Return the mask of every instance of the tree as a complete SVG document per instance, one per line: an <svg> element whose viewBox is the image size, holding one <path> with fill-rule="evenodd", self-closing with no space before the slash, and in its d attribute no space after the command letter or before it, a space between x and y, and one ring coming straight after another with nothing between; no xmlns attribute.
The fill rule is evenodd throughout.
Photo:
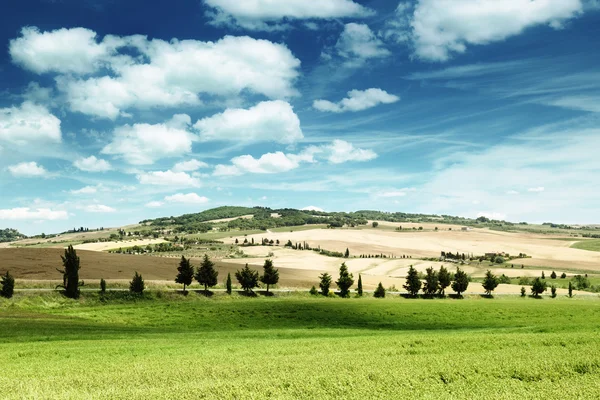
<svg viewBox="0 0 600 400"><path fill-rule="evenodd" d="M546 291L547 287L546 282L540 278L538 277L533 280L531 288L532 296L533 294L536 298L537 297L541 294Z"/></svg>
<svg viewBox="0 0 600 400"><path fill-rule="evenodd" d="M454 281L452 284L452 288L457 294L459 296L467 290L469 283L469 279L466 273L458 267L454 277Z"/></svg>
<svg viewBox="0 0 600 400"><path fill-rule="evenodd" d="M408 272L406 279L406 284L402 286L406 289L411 296L416 297L420 289L421 289L422 283L419 278L416 269L411 265Z"/></svg>
<svg viewBox="0 0 600 400"><path fill-rule="evenodd" d="M239 269L235 274L236 278L244 291L248 293L252 291L252 289L258 286L259 276L258 272L249 268L247 263L244 268L240 271Z"/></svg>
<svg viewBox="0 0 600 400"><path fill-rule="evenodd" d="M550 275L551 279L555 279L557 278L557 274L554 272L556 271L552 271L551 276Z"/></svg>
<svg viewBox="0 0 600 400"><path fill-rule="evenodd" d="M57 270L63 274L63 285L58 286L63 288L65 296L72 298L78 298L80 294L79 286L80 284L79 279L80 259L71 245L65 250L65 255L61 256L64 270Z"/></svg>
<svg viewBox="0 0 600 400"><path fill-rule="evenodd" d="M483 281L482 285L487 295L490 296L497 286L498 286L499 282L498 278L489 270L488 270Z"/></svg>
<svg viewBox="0 0 600 400"><path fill-rule="evenodd" d="M551 296L552 298L556 298L557 294L557 289L555 285L551 285Z"/></svg>
<svg viewBox="0 0 600 400"><path fill-rule="evenodd" d="M363 295L363 291L362 280L361 274L359 274L359 276L357 286L357 292L359 296L361 296Z"/></svg>
<svg viewBox="0 0 600 400"><path fill-rule="evenodd" d="M186 286L191 285L194 277L194 269L189 260L182 256L178 269L178 273L175 280L176 283L183 284L183 292L186 293Z"/></svg>
<svg viewBox="0 0 600 400"><path fill-rule="evenodd" d="M545 280L545 275L544 271L542 271L541 278L543 280Z"/></svg>
<svg viewBox="0 0 600 400"><path fill-rule="evenodd" d="M2 276L0 294L0 296L7 298L11 298L13 296L14 290L14 279L12 275L7 271L5 275Z"/></svg>
<svg viewBox="0 0 600 400"><path fill-rule="evenodd" d="M133 293L142 294L145 288L144 280L143 279L141 274L140 274L136 271L131 282L130 283L130 291Z"/></svg>
<svg viewBox="0 0 600 400"><path fill-rule="evenodd" d="M521 287L521 297L525 297L526 295L526 291L525 287Z"/></svg>
<svg viewBox="0 0 600 400"><path fill-rule="evenodd" d="M319 276L320 280L320 284L319 285L321 290L321 294L328 297L330 285L331 287L332 277L328 273L324 273Z"/></svg>
<svg viewBox="0 0 600 400"><path fill-rule="evenodd" d="M379 225L380 224L376 221L374 221L373 220L372 225L373 228L377 228Z"/></svg>
<svg viewBox="0 0 600 400"><path fill-rule="evenodd" d="M561 279L565 279L567 277L566 273L563 272L560 277Z"/></svg>
<svg viewBox="0 0 600 400"><path fill-rule="evenodd" d="M105 293L106 291L106 281L102 278L100 281L100 291L101 293Z"/></svg>
<svg viewBox="0 0 600 400"><path fill-rule="evenodd" d="M573 296L573 287L572 282L569 282L568 290L568 294L569 298L572 298Z"/></svg>
<svg viewBox="0 0 600 400"><path fill-rule="evenodd" d="M339 275L340 274L338 281L336 281L336 284L340 290L340 297L348 297L350 287L354 284L353 274L349 273L348 269L345 263L341 263Z"/></svg>
<svg viewBox="0 0 600 400"><path fill-rule="evenodd" d="M445 287L446 289L450 285L452 280L452 276L447 269L443 266L442 266L438 274L439 287L439 291L442 296L446 295L445 294Z"/></svg>
<svg viewBox="0 0 600 400"><path fill-rule="evenodd" d="M430 267L426 269L425 283L423 286L423 291L426 295L431 297L439 291L439 278L437 272L432 268L434 267Z"/></svg>
<svg viewBox="0 0 600 400"><path fill-rule="evenodd" d="M348 248L347 248L344 255L345 258L349 258L350 253Z"/></svg>
<svg viewBox="0 0 600 400"><path fill-rule="evenodd" d="M212 262L207 254L205 254L202 262L196 273L195 277L199 284L205 286L205 292L207 292L209 287L217 285L218 273L214 268L214 263Z"/></svg>
<svg viewBox="0 0 600 400"><path fill-rule="evenodd" d="M226 284L226 292L229 294L233 293L232 292L232 282L230 273L229 272L227 277Z"/></svg>
<svg viewBox="0 0 600 400"><path fill-rule="evenodd" d="M384 298L385 296L385 289L382 284L381 281L374 292L374 297L377 298Z"/></svg>
<svg viewBox="0 0 600 400"><path fill-rule="evenodd" d="M590 287L590 283L589 279L585 276L579 275L575 275L572 279L571 281L573 282L575 289L580 290L584 290Z"/></svg>
<svg viewBox="0 0 600 400"><path fill-rule="evenodd" d="M266 259L263 268L264 272L260 279L262 283L267 285L267 294L269 294L269 286L277 284L279 280L279 274L278 269L274 268L272 260Z"/></svg>
<svg viewBox="0 0 600 400"><path fill-rule="evenodd" d="M318 293L318 292L315 286L313 285L309 292L312 295L317 295Z"/></svg>

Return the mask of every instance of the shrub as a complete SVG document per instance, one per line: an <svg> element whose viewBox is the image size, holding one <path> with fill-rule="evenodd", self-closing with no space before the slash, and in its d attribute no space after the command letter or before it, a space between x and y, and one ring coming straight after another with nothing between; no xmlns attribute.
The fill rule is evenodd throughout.
<svg viewBox="0 0 600 400"><path fill-rule="evenodd" d="M524 286L522 286L521 289L521 297L525 297L526 295L526 290Z"/></svg>
<svg viewBox="0 0 600 400"><path fill-rule="evenodd" d="M574 286L577 290L584 290L589 288L590 286L590 282L587 276L577 275L576 275L570 280L573 282Z"/></svg>
<svg viewBox="0 0 600 400"><path fill-rule="evenodd" d="M545 274L544 271L542 271L541 278L543 280L547 279L545 278Z"/></svg>
<svg viewBox="0 0 600 400"><path fill-rule="evenodd" d="M498 279L499 284L511 284L511 279L507 276L504 274L502 274Z"/></svg>
<svg viewBox="0 0 600 400"><path fill-rule="evenodd" d="M14 290L14 279L7 270L6 275L2 276L0 294L0 296L7 298L11 298L13 296Z"/></svg>
<svg viewBox="0 0 600 400"><path fill-rule="evenodd" d="M518 284L524 286L529 286L531 283L530 279L527 277L521 277Z"/></svg>
<svg viewBox="0 0 600 400"><path fill-rule="evenodd" d="M561 279L565 279L567 277L566 273L563 272L560 277Z"/></svg>
<svg viewBox="0 0 600 400"><path fill-rule="evenodd" d="M497 256L494 260L495 263L499 264L503 264L505 261L503 257L499 256Z"/></svg>
<svg viewBox="0 0 600 400"><path fill-rule="evenodd" d="M100 281L100 291L101 293L105 293L106 291L106 281L102 278Z"/></svg>
<svg viewBox="0 0 600 400"><path fill-rule="evenodd" d="M373 228L377 228L379 225L380 224L376 221L374 221L373 220L372 225Z"/></svg>
<svg viewBox="0 0 600 400"><path fill-rule="evenodd" d="M556 298L557 294L557 289L555 285L551 285L551 296L552 298Z"/></svg>
<svg viewBox="0 0 600 400"><path fill-rule="evenodd" d="M315 286L313 285L309 292L312 295L317 295L318 293L318 292Z"/></svg>
<svg viewBox="0 0 600 400"><path fill-rule="evenodd" d="M557 277L557 273L556 275L555 271L552 271L551 276L550 274L551 279L556 279Z"/></svg>
<svg viewBox="0 0 600 400"><path fill-rule="evenodd" d="M130 292L138 294L142 294L145 289L144 279L143 281L142 275L138 274L138 272L135 272L134 276L131 282L130 283Z"/></svg>
<svg viewBox="0 0 600 400"><path fill-rule="evenodd" d="M378 285L378 286L374 292L374 297L379 298L384 298L386 293L386 292L381 282Z"/></svg>

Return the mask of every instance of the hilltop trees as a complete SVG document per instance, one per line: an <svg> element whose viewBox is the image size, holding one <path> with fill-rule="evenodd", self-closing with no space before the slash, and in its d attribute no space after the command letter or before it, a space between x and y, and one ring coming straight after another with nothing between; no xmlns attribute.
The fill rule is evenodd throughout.
<svg viewBox="0 0 600 400"><path fill-rule="evenodd" d="M459 296L467 290L469 283L469 279L466 273L458 267L454 277L454 281L452 284L452 288L457 294Z"/></svg>
<svg viewBox="0 0 600 400"><path fill-rule="evenodd" d="M269 294L269 286L277 284L279 280L279 274L278 269L274 268L272 260L266 259L263 267L264 271L263 275L259 278L262 283L267 285L267 294Z"/></svg>
<svg viewBox="0 0 600 400"><path fill-rule="evenodd" d="M452 280L452 276L447 269L443 266L442 266L438 274L439 293L443 296L445 295L445 287L446 289L450 285Z"/></svg>
<svg viewBox="0 0 600 400"><path fill-rule="evenodd" d="M426 295L431 297L437 293L439 289L439 280L437 272L432 268L434 267L430 267L426 269L425 283L423 286L423 290Z"/></svg>
<svg viewBox="0 0 600 400"><path fill-rule="evenodd" d="M0 296L7 298L11 298L13 296L14 290L14 279L11 274L7 271L5 275L2 276L0 294Z"/></svg>
<svg viewBox="0 0 600 400"><path fill-rule="evenodd" d="M133 277L132 281L130 281L130 292L138 294L142 294L145 289L145 284L141 274L140 274L136 271Z"/></svg>
<svg viewBox="0 0 600 400"><path fill-rule="evenodd" d="M251 293L252 289L258 286L259 276L258 272L249 268L247 263L242 270L238 270L235 274L237 280L242 288L246 293Z"/></svg>
<svg viewBox="0 0 600 400"><path fill-rule="evenodd" d="M183 284L183 292L186 293L186 286L191 285L194 277L194 269L189 260L182 256L178 269L178 273L175 280L176 283Z"/></svg>
<svg viewBox="0 0 600 400"><path fill-rule="evenodd" d="M80 284L79 279L80 259L77 255L72 245L69 245L67 249L65 249L65 255L61 256L63 264L63 270L57 270L63 274L63 285L58 286L63 288L65 296L75 299L79 297L80 293L79 286Z"/></svg>
<svg viewBox="0 0 600 400"><path fill-rule="evenodd" d="M336 284L340 290L340 297L348 297L350 287L354 284L353 274L349 273L346 263L342 263L340 267L339 278Z"/></svg>
<svg viewBox="0 0 600 400"><path fill-rule="evenodd" d="M214 268L214 263L212 262L207 254L205 254L202 262L196 273L195 277L199 284L204 286L206 292L208 291L208 287L211 287L217 285L218 273Z"/></svg>
<svg viewBox="0 0 600 400"><path fill-rule="evenodd" d="M329 295L329 289L331 285L332 279L331 275L328 274L328 273L324 273L319 276L320 282L319 287L320 285L321 293L322 295L327 296Z"/></svg>
<svg viewBox="0 0 600 400"><path fill-rule="evenodd" d="M422 283L419 278L418 273L411 264L406 279L406 284L402 286L406 289L411 296L416 297L420 289L421 289Z"/></svg>
<svg viewBox="0 0 600 400"><path fill-rule="evenodd" d="M489 270L488 270L483 281L482 285L486 292L489 297L492 293L498 285L499 283L498 278Z"/></svg>

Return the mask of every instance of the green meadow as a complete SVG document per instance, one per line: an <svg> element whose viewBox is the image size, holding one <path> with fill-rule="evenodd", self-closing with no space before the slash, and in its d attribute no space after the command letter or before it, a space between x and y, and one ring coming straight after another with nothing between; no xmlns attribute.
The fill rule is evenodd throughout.
<svg viewBox="0 0 600 400"><path fill-rule="evenodd" d="M594 240L585 240L574 243L571 247L573 248L591 251L600 251L600 240L592 239Z"/></svg>
<svg viewBox="0 0 600 400"><path fill-rule="evenodd" d="M65 299L58 293L16 295L12 300L0 299L0 397L4 399L140 399L161 398L184 399L211 398L243 399L284 398L308 399L339 398L503 398L508 399L563 398L600 399L600 301L597 297L542 299L513 297L419 300L392 297L376 299L370 297L346 299L316 297L300 294L250 298L216 293L211 299L193 292L186 296L173 293L148 293L139 298L123 292L101 295L86 293L77 301Z"/></svg>

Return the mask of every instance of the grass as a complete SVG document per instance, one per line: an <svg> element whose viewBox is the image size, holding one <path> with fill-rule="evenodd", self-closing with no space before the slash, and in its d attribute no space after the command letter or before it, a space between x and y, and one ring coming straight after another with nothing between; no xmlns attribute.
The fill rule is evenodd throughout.
<svg viewBox="0 0 600 400"><path fill-rule="evenodd" d="M591 251L600 251L600 239L594 239L592 240L585 240L577 242L570 246L573 248Z"/></svg>
<svg viewBox="0 0 600 400"><path fill-rule="evenodd" d="M599 299L534 299L512 297L492 299L442 300L312 298L307 295L247 298L217 294L211 298L197 295L151 294L132 300L127 293L114 293L103 299L90 293L75 302L50 293L42 295L18 295L12 300L0 299L0 349L3 371L0 377L3 398L120 399L167 398L414 398L598 398L600 394L600 334L596 328L600 315Z"/></svg>

